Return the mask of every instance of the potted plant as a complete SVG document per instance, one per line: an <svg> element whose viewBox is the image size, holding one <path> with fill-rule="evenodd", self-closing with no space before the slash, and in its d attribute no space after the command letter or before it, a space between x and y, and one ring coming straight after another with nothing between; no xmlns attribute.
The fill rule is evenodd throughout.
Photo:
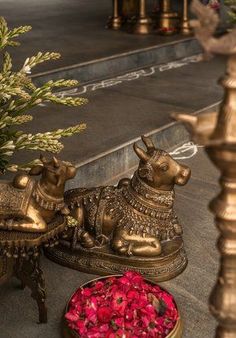
<svg viewBox="0 0 236 338"><path fill-rule="evenodd" d="M3 17L0 17L0 52L2 52L2 62L0 76L0 174L4 174L7 170L14 172L21 170L28 170L37 165L43 167L43 162L37 158L28 163L15 163L12 156L17 152L22 151L35 151L57 153L62 150L63 144L59 141L63 137L68 137L78 133L85 129L86 125L82 124L75 125L68 128L41 133L27 133L21 130L20 126L25 123L31 122L33 118L30 112L32 109L45 102L48 102L70 106L77 106L87 103L86 99L78 97L60 97L53 91L62 87L69 87L78 85L76 80L63 80L49 81L39 87L34 84L30 76L31 70L37 65L49 60L54 60L59 58L60 54L52 52L39 52L34 56L27 58L18 71L13 70L12 59L9 52L5 51L6 47L19 45L15 38L24 33L28 32L32 28L29 26L21 26L13 29L9 29L7 23ZM0 254L0 282L4 281L11 272L12 268L12 264L8 263L5 256ZM6 182L2 182L2 184L7 186ZM4 208L4 199L2 204ZM5 198L7 202L7 196Z"/></svg>
<svg viewBox="0 0 236 338"><path fill-rule="evenodd" d="M57 153L62 150L63 145L60 141L61 138L71 136L80 132L86 128L86 124L80 124L64 129L55 130L50 132L31 134L20 130L20 125L32 121L33 117L29 113L32 109L45 102L70 106L79 106L86 103L86 99L78 97L59 97L53 92L59 88L76 86L79 83L75 80L63 80L49 81L39 87L34 84L30 76L32 68L46 61L59 59L60 54L53 52L39 52L34 56L27 58L21 68L16 71L13 70L12 59L9 52L5 51L6 47L13 46L18 46L20 42L14 41L18 36L29 31L31 27L25 26L9 29L7 23L2 16L0 19L0 51L3 55L2 67L0 75L0 173L4 173L7 170L13 171L22 170L27 170L37 163L40 163L39 158L29 163L15 163L11 161L13 153L23 150Z"/></svg>

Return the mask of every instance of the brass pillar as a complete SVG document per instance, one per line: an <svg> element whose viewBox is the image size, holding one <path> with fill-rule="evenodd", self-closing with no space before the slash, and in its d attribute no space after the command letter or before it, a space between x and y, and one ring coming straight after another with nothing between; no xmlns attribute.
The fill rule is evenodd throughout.
<svg viewBox="0 0 236 338"><path fill-rule="evenodd" d="M177 30L178 18L178 14L175 12L173 12L171 4L171 0L160 0L160 13L158 23L158 28L159 32L165 35L170 35L176 32Z"/></svg>
<svg viewBox="0 0 236 338"><path fill-rule="evenodd" d="M221 83L225 91L224 99L221 105L219 113L213 113L203 114L198 117L181 114L176 118L191 125L195 141L199 144L203 144L208 155L214 164L221 172L220 183L220 194L210 202L210 209L213 213L215 217L215 222L220 234L217 242L217 246L220 253L220 266L216 283L210 296L209 303L209 307L212 314L218 322L215 338L232 338L236 337L236 134L235 130L236 122L236 55L230 57L228 63L227 72Z"/></svg>
<svg viewBox="0 0 236 338"><path fill-rule="evenodd" d="M217 246L220 253L220 266L216 283L210 296L209 305L212 314L218 322L218 326L216 330L215 338L232 338L236 337L236 46L236 31L235 29L230 33L219 38L214 37L215 31L219 23L219 17L212 9L203 5L197 0L192 0L192 8L198 19L191 22L197 38L208 56L214 54L229 55L225 77L220 82L224 89L224 96L219 113L211 113L199 115L198 117L181 114L176 118L186 122L190 125L196 143L205 145L206 152L214 164L220 171L221 175L220 182L220 186L221 190L217 197L211 201L210 208L215 217L215 222L220 234L217 242Z"/></svg>
<svg viewBox="0 0 236 338"><path fill-rule="evenodd" d="M190 25L189 16L189 7L188 0L183 0L183 8L181 21L180 26L180 33L183 35L190 35L192 34L192 30Z"/></svg>
<svg viewBox="0 0 236 338"><path fill-rule="evenodd" d="M152 22L151 18L147 15L146 10L146 0L139 0L139 12L137 20L132 29L133 33L142 34L149 34L152 30Z"/></svg>
<svg viewBox="0 0 236 338"><path fill-rule="evenodd" d="M138 15L139 5L138 1L136 0L122 0L121 3L122 10L121 13L122 17L127 18L131 18Z"/></svg>
<svg viewBox="0 0 236 338"><path fill-rule="evenodd" d="M116 30L120 29L122 24L122 18L119 14L119 0L113 0L113 14L109 19L107 24L107 28L110 28Z"/></svg>
<svg viewBox="0 0 236 338"><path fill-rule="evenodd" d="M220 232L217 246L221 256L219 273L216 284L210 296L210 311L217 320L219 324L216 333L216 338L231 338L236 337L236 134L235 130L236 122L236 76L234 72L236 67L236 54L229 59L228 65L228 69L231 73L227 74L221 82L225 90L225 96L219 113L218 120L214 133L212 135L212 139L215 144L211 146L207 146L206 150L212 161L221 172L221 177L220 181L221 191L219 195L210 204L210 208L215 216L216 225Z"/></svg>

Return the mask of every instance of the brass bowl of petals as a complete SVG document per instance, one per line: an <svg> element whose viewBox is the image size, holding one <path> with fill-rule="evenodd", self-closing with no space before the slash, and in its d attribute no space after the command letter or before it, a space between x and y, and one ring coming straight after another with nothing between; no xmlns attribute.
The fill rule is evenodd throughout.
<svg viewBox="0 0 236 338"><path fill-rule="evenodd" d="M181 338L183 329L178 308L172 295L155 283L144 278L139 274L133 271L127 271L122 275L102 277L89 282L79 287L69 300L63 319L63 338L138 338L142 337L165 338Z"/></svg>

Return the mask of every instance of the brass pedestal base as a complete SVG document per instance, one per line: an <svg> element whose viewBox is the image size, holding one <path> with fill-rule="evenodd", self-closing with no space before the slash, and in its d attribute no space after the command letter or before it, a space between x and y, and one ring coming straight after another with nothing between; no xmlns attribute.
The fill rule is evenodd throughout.
<svg viewBox="0 0 236 338"><path fill-rule="evenodd" d="M190 24L189 20L185 20L187 21L182 21L181 23L180 30L180 34L185 35L192 35L193 33L193 31L190 25Z"/></svg>
<svg viewBox="0 0 236 338"><path fill-rule="evenodd" d="M171 35L177 33L178 20L179 20L178 14L175 12L168 12L166 13L162 13L158 20L158 25L157 29L160 34L167 35Z"/></svg>
<svg viewBox="0 0 236 338"><path fill-rule="evenodd" d="M115 30L119 30L121 28L122 24L122 18L119 16L115 17L110 17L107 23L106 28Z"/></svg>
<svg viewBox="0 0 236 338"><path fill-rule="evenodd" d="M81 271L94 274L104 275L122 273L128 270L134 270L140 273L145 277L158 282L165 281L173 278L180 274L186 267L187 263L187 259L182 239L175 239L177 240L163 243L163 254L155 258L139 257L128 257L115 255L113 252L106 247L91 249L85 249L81 247L77 247L74 251L71 250L70 243L66 241L62 241L58 247L46 249L46 256L50 259L62 265Z"/></svg>
<svg viewBox="0 0 236 338"><path fill-rule="evenodd" d="M153 30L153 26L152 19L150 18L138 18L138 19L134 25L131 30L132 33L137 34L150 34Z"/></svg>

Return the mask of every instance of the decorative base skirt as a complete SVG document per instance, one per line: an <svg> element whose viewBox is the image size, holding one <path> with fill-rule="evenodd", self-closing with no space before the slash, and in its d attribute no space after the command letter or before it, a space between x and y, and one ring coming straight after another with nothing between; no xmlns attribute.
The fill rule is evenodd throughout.
<svg viewBox="0 0 236 338"><path fill-rule="evenodd" d="M134 270L140 273L145 277L158 282L169 280L180 274L186 267L187 263L187 259L182 239L175 239L177 240L167 242L163 244L163 251L161 255L157 257L129 257L116 255L116 254L107 248L103 248L85 249L81 247L77 247L74 251L70 247L70 243L66 241L61 241L61 244L56 247L46 249L46 256L55 262L68 267L81 271L89 273L103 275L123 273L128 270Z"/></svg>

